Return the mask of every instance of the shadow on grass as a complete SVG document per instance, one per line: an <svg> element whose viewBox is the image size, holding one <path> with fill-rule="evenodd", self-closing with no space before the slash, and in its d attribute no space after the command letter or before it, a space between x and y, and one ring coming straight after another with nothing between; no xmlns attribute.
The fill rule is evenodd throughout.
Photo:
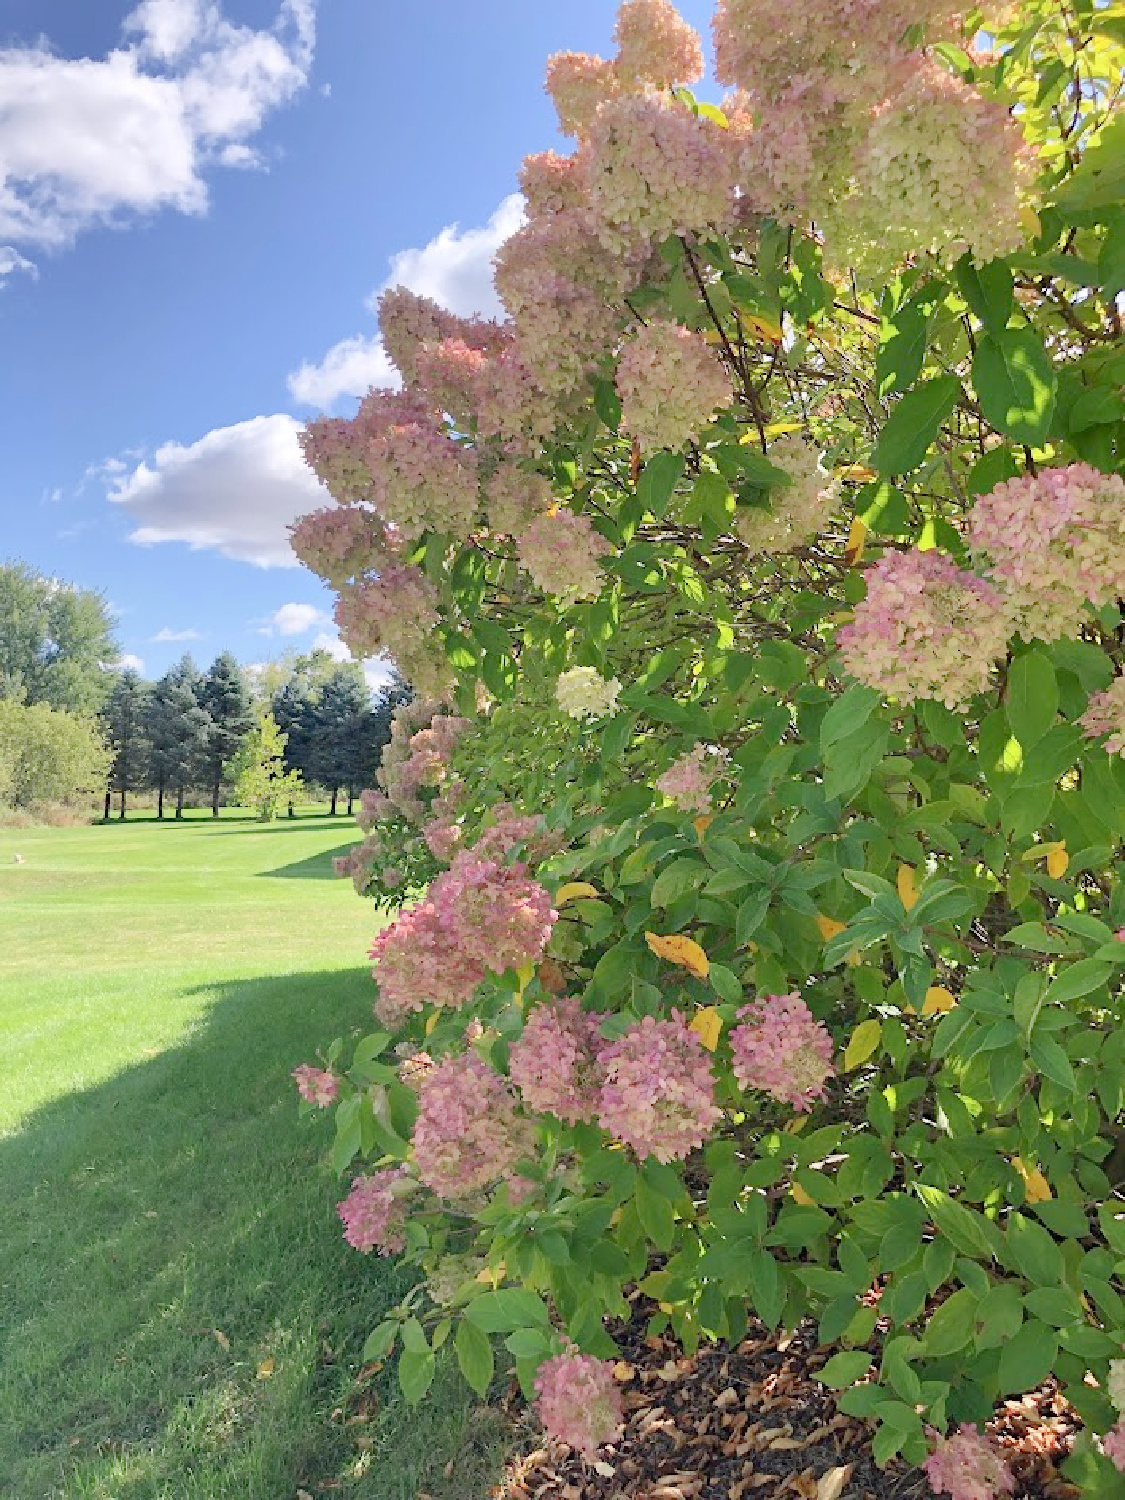
<svg viewBox="0 0 1125 1500"><path fill-rule="evenodd" d="M450 1371L444 1373L424 1418L409 1415L382 1372L361 1393L356 1383L364 1337L411 1281L396 1263L358 1255L343 1244L333 1206L342 1189L324 1166L332 1129L327 1118L299 1119L289 1071L340 1032L367 1024L370 993L367 970L299 974L216 985L206 1021L182 1044L92 1089L55 1101L31 1116L20 1133L0 1141L0 1185L6 1211L0 1223L0 1495L29 1500L286 1500L300 1487L361 1500L411 1500L421 1486L440 1499L482 1497L501 1459L503 1430Z"/></svg>
<svg viewBox="0 0 1125 1500"><path fill-rule="evenodd" d="M259 872L261 876L273 878L298 879L338 879L333 868L333 860L348 853L361 839L354 838L348 842L298 861L272 869Z"/></svg>

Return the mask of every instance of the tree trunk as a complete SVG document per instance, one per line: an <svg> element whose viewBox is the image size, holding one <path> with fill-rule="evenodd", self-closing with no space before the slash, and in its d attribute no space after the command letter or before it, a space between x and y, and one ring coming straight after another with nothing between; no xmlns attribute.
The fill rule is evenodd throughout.
<svg viewBox="0 0 1125 1500"><path fill-rule="evenodd" d="M293 801L289 800L287 808L287 814L290 819L295 818L295 809Z"/></svg>
<svg viewBox="0 0 1125 1500"><path fill-rule="evenodd" d="M354 793L350 788L348 792L346 813L349 817L353 816Z"/></svg>
<svg viewBox="0 0 1125 1500"><path fill-rule="evenodd" d="M331 792L330 805L330 816L335 816L337 812L337 789L334 787Z"/></svg>
<svg viewBox="0 0 1125 1500"><path fill-rule="evenodd" d="M107 790L105 796L103 821L109 821L111 816L112 791Z"/></svg>
<svg viewBox="0 0 1125 1500"><path fill-rule="evenodd" d="M157 816L158 820L162 820L164 815L164 782L162 778L158 782L158 801Z"/></svg>
<svg viewBox="0 0 1125 1500"><path fill-rule="evenodd" d="M215 819L219 817L219 805L221 781L221 767L215 779L213 787L212 804L212 815Z"/></svg>
<svg viewBox="0 0 1125 1500"><path fill-rule="evenodd" d="M182 819L183 815L183 810L184 794L185 788L181 783L177 790L177 800L175 814L177 820Z"/></svg>
<svg viewBox="0 0 1125 1500"><path fill-rule="evenodd" d="M123 785L120 791L120 803L119 820L125 821L126 815L126 790Z"/></svg>

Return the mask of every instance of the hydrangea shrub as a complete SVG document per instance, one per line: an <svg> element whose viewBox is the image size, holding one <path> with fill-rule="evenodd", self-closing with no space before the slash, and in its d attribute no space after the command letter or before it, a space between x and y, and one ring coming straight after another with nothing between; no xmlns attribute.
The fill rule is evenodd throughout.
<svg viewBox="0 0 1125 1500"><path fill-rule="evenodd" d="M359 1252L404 1253L420 1270L418 1285L368 1340L367 1358L396 1358L403 1392L420 1400L447 1340L475 1390L511 1365L552 1435L595 1457L621 1422L610 1328L637 1286L684 1347L811 1318L834 1352L821 1373L846 1411L875 1420L875 1458L923 1467L934 1491L967 1500L1012 1492L1008 1462L983 1429L997 1402L1055 1378L1086 1426L1067 1473L1090 1496L1120 1493L1124 1341L1125 895L1117 863L1125 828L1125 417L1122 30L1119 6L1037 1L968 12L943 0L720 0L713 24L720 102L697 97L701 43L666 0L624 0L609 59L568 52L550 60L546 83L573 151L529 157L521 174L528 217L495 259L503 320L461 319L402 289L382 297L379 323L403 389L370 394L353 418L311 422L304 449L331 502L294 527L294 550L339 593L338 622L355 651L387 650L413 683L343 872L398 910L372 947L377 1032L335 1043L295 1075L307 1107L334 1105L344 1233Z"/></svg>

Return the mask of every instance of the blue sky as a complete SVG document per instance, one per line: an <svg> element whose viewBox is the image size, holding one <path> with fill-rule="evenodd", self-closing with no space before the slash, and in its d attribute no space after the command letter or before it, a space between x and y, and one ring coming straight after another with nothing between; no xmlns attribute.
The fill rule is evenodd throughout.
<svg viewBox="0 0 1125 1500"><path fill-rule="evenodd" d="M565 7L522 0L152 0L5 0L0 12L0 90L10 102L0 124L0 558L19 557L48 574L105 590L118 613L121 648L155 676L187 648L204 661L226 647L248 662L334 638L328 593L302 568L286 565L285 523L324 498L298 459L296 427L321 409L347 414L366 385L388 378L371 311L372 294L398 278L460 311L495 311L488 263L498 241L519 223L516 174L522 155L551 146L565 150L541 84L545 59L555 49L609 52L615 7L611 0L569 0ZM681 12L703 30L708 7L688 0Z"/></svg>

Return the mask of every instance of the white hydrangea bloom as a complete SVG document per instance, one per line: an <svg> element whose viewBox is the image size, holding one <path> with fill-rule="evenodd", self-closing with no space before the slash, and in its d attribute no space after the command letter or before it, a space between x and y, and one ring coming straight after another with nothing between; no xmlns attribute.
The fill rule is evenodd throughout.
<svg viewBox="0 0 1125 1500"><path fill-rule="evenodd" d="M561 674L558 680L556 692L558 704L571 717L577 719L602 717L615 709L622 683L616 678L606 681L592 667L577 667Z"/></svg>

